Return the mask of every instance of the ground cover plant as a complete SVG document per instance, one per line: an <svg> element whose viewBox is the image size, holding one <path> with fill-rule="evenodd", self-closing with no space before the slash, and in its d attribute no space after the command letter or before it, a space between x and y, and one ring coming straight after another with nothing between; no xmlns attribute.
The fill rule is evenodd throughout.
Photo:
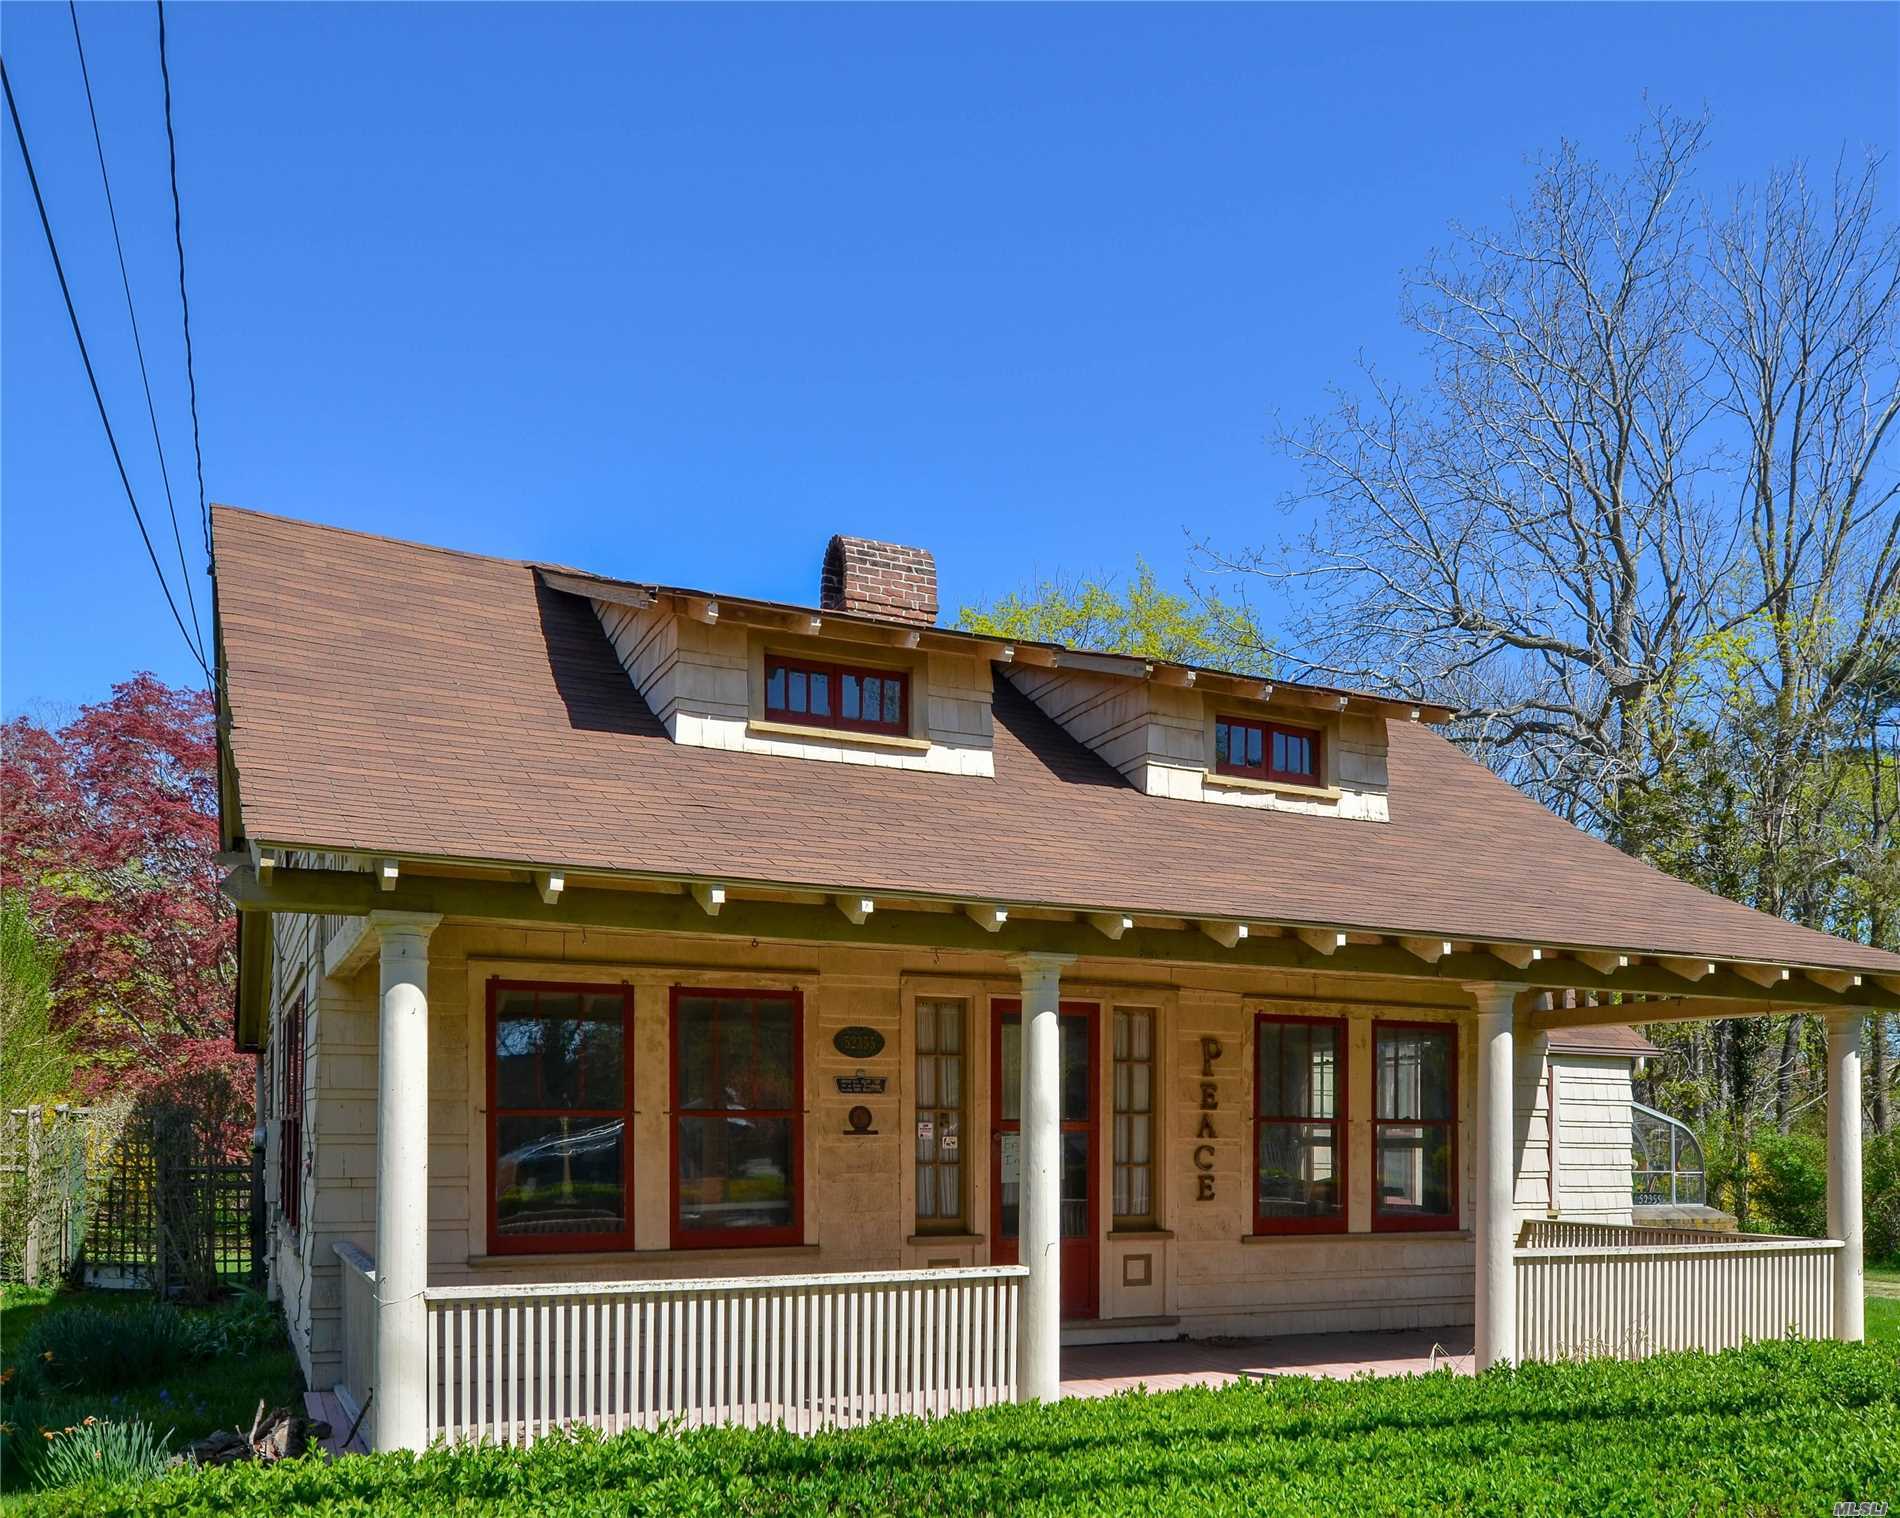
<svg viewBox="0 0 1900 1518"><path fill-rule="evenodd" d="M164 1306L139 1293L60 1291L9 1286L0 1297L0 1491L15 1493L85 1467L147 1469L137 1451L167 1440L172 1451L221 1427L250 1424L257 1404L301 1406L301 1381L276 1308L253 1293L236 1293L208 1309Z"/></svg>
<svg viewBox="0 0 1900 1518"><path fill-rule="evenodd" d="M1678 1355L1635 1364L1535 1365L1486 1375L1330 1382L1301 1378L1029 1408L1007 1407L927 1423L906 1419L803 1440L773 1431L700 1430L677 1436L578 1437L516 1452L491 1448L178 1472L142 1486L82 1486L26 1498L22 1515L346 1513L350 1514L773 1515L1185 1514L1444 1513L1479 1514L1822 1513L1842 1501L1892 1499L1900 1479L1900 1357L1890 1347L1773 1342L1718 1356Z"/></svg>

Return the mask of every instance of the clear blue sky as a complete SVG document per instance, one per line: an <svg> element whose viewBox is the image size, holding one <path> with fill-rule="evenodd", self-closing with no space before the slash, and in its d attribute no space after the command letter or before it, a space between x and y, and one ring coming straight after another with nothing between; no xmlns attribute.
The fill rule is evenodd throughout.
<svg viewBox="0 0 1900 1518"><path fill-rule="evenodd" d="M823 541L838 529L923 544L937 552L947 611L1043 572L1125 568L1139 551L1177 577L1189 528L1234 542L1278 539L1287 467L1263 442L1270 414L1313 411L1362 350L1402 370L1415 350L1396 322L1398 273L1443 240L1449 220L1489 220L1526 181L1525 157L1567 135L1615 155L1649 100L1714 116L1703 184L1717 192L1778 162L1894 147L1900 128L1900 8L1890 5L746 8L178 5L168 13L207 480L212 499L417 539L743 593L813 598ZM141 666L182 681L191 670L141 553L64 320L14 144L5 142L0 394L4 712L93 700ZM114 419L147 511L164 516L65 6L8 4L0 36ZM151 6L82 6L81 17L179 500L194 506Z"/></svg>

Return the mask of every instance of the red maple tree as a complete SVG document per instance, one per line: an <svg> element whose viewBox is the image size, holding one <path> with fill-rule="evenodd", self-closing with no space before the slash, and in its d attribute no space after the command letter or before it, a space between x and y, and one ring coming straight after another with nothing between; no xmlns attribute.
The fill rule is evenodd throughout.
<svg viewBox="0 0 1900 1518"><path fill-rule="evenodd" d="M80 1067L78 1096L85 1100L111 1092L139 1095L193 1074L223 1073L248 1101L252 1060L232 1048L235 916L219 894L216 731L213 701L206 691L170 687L142 672L56 730L22 715L0 726L0 886L22 894L36 928L58 954L53 984L55 1025L70 1031Z"/></svg>

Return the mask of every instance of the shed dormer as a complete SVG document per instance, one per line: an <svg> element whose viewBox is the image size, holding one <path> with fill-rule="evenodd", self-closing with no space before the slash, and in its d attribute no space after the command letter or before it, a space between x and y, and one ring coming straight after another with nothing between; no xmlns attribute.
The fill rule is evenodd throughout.
<svg viewBox="0 0 1900 1518"><path fill-rule="evenodd" d="M934 561L924 550L839 535L827 545L817 609L649 585L632 585L545 569L541 579L557 590L588 596L629 678L675 742L685 745L972 776L993 776L991 642L934 628L937 605Z"/></svg>
<svg viewBox="0 0 1900 1518"><path fill-rule="evenodd" d="M1153 667L1121 656L1098 656L1093 668L1064 653L1051 668L1013 666L1009 678L1043 711L1145 793L1174 799L1263 808L1376 822L1390 820L1386 725L1391 719L1418 720L1422 710L1370 696L1291 686L1170 666Z"/></svg>

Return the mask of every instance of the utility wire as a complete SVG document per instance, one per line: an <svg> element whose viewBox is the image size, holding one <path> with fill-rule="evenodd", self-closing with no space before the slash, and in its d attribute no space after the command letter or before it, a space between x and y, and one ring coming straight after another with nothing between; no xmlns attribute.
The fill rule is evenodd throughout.
<svg viewBox="0 0 1900 1518"><path fill-rule="evenodd" d="M165 452L162 444L120 232L103 149L102 138L79 26L75 0L69 0L69 9L103 185L149 417L175 543L200 661L203 662L204 644L191 584L192 574L183 549Z"/></svg>
<svg viewBox="0 0 1900 1518"><path fill-rule="evenodd" d="M4 59L0 56L0 82L51 257L80 355L129 505L167 603L194 659L209 679L209 670L187 631L144 522L115 437L83 335L27 142Z"/></svg>
<svg viewBox="0 0 1900 1518"><path fill-rule="evenodd" d="M201 519L206 555L216 571L203 471L199 417L185 271L185 255L182 238L182 216L178 182L176 143L173 125L171 84L167 60L164 0L157 0L158 51L163 87L164 115L170 166L170 183L174 214L174 231L177 256L192 430Z"/></svg>

